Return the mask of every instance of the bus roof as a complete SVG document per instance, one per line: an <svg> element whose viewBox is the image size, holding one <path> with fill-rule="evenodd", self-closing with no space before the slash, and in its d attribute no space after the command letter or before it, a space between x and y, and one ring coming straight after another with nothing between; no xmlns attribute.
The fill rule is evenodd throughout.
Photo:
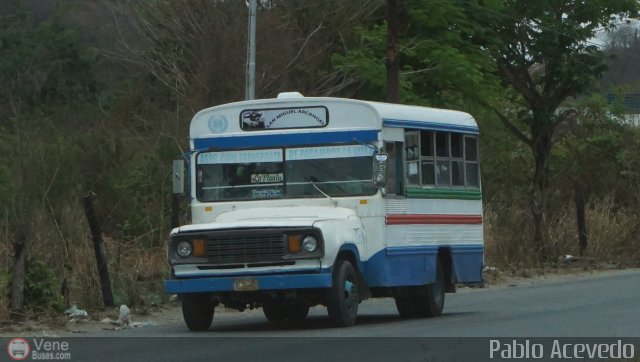
<svg viewBox="0 0 640 362"><path fill-rule="evenodd" d="M459 111L420 106L406 105L366 101L366 103L374 107L382 120L385 127L392 127L411 128L441 130L455 130L472 133L478 133L478 129L476 121L470 114Z"/></svg>
<svg viewBox="0 0 640 362"><path fill-rule="evenodd" d="M190 128L190 138L192 142L199 140L229 137L269 135L303 135L342 131L348 132L379 131L384 127L460 132L477 134L479 130L474 119L470 114L458 111L418 106L365 101L344 98L322 97L304 97L297 93L286 93L277 98L236 102L208 108L197 113L192 120ZM195 142L204 145L208 142Z"/></svg>

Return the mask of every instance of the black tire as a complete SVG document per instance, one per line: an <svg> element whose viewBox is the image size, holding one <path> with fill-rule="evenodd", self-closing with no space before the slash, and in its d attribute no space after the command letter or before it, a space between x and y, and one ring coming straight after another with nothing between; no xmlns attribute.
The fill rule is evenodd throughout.
<svg viewBox="0 0 640 362"><path fill-rule="evenodd" d="M351 263L347 260L338 260L334 266L333 275L333 286L328 290L326 303L329 316L334 325L340 327L346 327L353 326L356 322L358 306L360 301L358 278L355 270Z"/></svg>
<svg viewBox="0 0 640 362"><path fill-rule="evenodd" d="M309 305L302 303L295 303L297 304L279 305L269 304L263 305L263 311L267 319L272 322L290 321L295 322L304 320L307 316L310 308Z"/></svg>
<svg viewBox="0 0 640 362"><path fill-rule="evenodd" d="M436 277L434 283L427 285L426 289L426 293L423 298L423 300L420 304L420 315L429 318L435 317L441 315L445 302L445 287L446 289L445 275L439 260L437 258L436 267Z"/></svg>
<svg viewBox="0 0 640 362"><path fill-rule="evenodd" d="M208 294L197 293L181 294L183 318L190 331L207 331L210 327L213 319L215 307Z"/></svg>
<svg viewBox="0 0 640 362"><path fill-rule="evenodd" d="M403 318L414 318L417 316L417 312L415 302L413 296L404 296L400 297L395 297L396 306L400 316Z"/></svg>
<svg viewBox="0 0 640 362"><path fill-rule="evenodd" d="M300 304L296 304L288 306L286 314L286 320L295 322L305 320L308 315L310 309L309 305L302 303L298 303Z"/></svg>
<svg viewBox="0 0 640 362"><path fill-rule="evenodd" d="M441 315L444 306L445 298L445 276L439 261L437 259L436 268L436 274L434 283L413 291L416 294L395 297L396 307L401 317L406 318L429 318Z"/></svg>

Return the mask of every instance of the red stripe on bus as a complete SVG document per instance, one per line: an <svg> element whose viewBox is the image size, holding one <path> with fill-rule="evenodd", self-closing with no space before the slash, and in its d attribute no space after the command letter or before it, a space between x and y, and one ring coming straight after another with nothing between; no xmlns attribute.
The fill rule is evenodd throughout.
<svg viewBox="0 0 640 362"><path fill-rule="evenodd" d="M390 225L409 224L482 224L482 215L466 215L444 214L389 214L385 216L385 222Z"/></svg>

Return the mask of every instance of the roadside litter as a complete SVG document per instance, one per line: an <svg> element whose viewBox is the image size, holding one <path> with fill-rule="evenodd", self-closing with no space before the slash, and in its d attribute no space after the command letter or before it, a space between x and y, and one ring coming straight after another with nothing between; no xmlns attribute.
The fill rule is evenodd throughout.
<svg viewBox="0 0 640 362"><path fill-rule="evenodd" d="M89 313L85 310L79 308L74 304L68 309L64 311L64 315L65 313L69 318L74 319L80 318L84 319L88 319L89 317Z"/></svg>
<svg viewBox="0 0 640 362"><path fill-rule="evenodd" d="M106 317L100 321L100 323L110 325L115 327L107 327L102 329L109 330L119 330L127 328L135 328L151 326L153 324L147 321L137 322L132 322L130 314L130 309L125 305L121 305L119 309L119 316L117 320L114 320L108 317Z"/></svg>

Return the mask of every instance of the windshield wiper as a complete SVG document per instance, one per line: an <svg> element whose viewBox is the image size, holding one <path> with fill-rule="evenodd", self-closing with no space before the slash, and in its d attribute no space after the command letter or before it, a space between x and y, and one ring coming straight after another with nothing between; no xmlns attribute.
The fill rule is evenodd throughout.
<svg viewBox="0 0 640 362"><path fill-rule="evenodd" d="M320 189L317 185L316 183L317 179L315 177L311 176L309 179L309 181L315 189L330 200L333 201L332 197L327 194Z"/></svg>

